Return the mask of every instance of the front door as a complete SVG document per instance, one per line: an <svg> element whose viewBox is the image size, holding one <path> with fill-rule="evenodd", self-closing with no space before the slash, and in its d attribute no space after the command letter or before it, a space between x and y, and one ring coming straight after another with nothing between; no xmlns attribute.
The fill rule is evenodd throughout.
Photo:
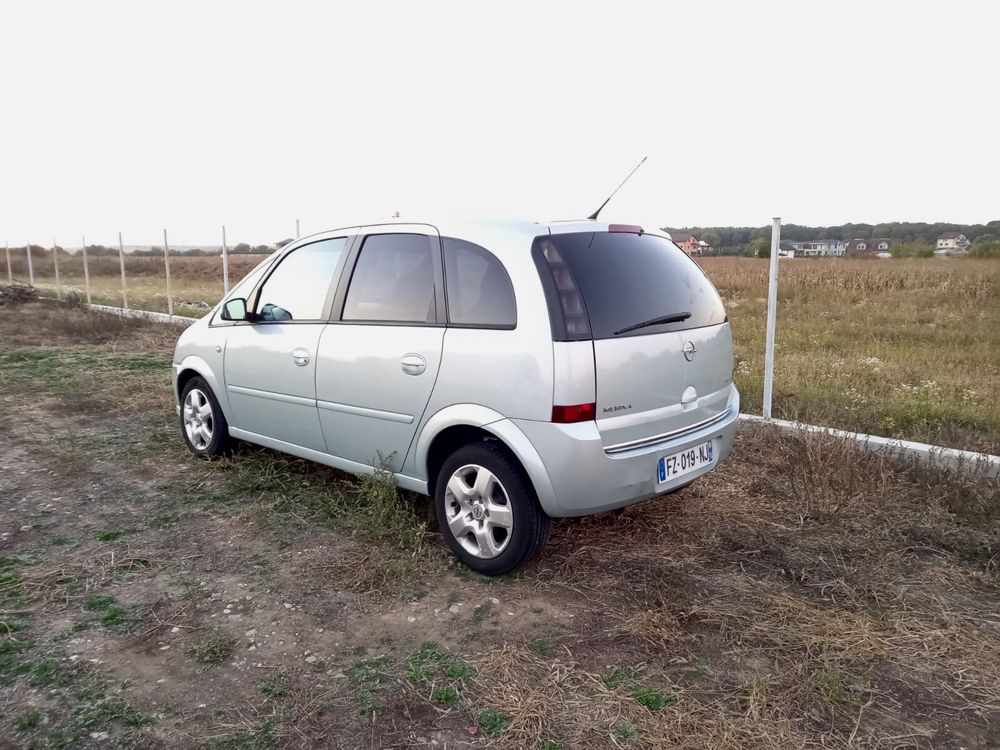
<svg viewBox="0 0 1000 750"><path fill-rule="evenodd" d="M250 433L247 438L252 440L255 436L325 452L326 448L317 413L315 380L318 345L332 305L332 286L344 260L348 239L342 237L321 240L295 248L282 258L248 302L248 308L255 313L253 321L232 325L227 336L224 360L224 375L232 416L232 427Z"/></svg>
<svg viewBox="0 0 1000 750"><path fill-rule="evenodd" d="M341 296L342 314L325 329L319 343L316 376L316 396L320 423L330 454L366 465L380 465L399 471L430 396L439 367L444 333L439 237L427 226L407 234L394 227L392 233L368 234L361 243L347 289Z"/></svg>

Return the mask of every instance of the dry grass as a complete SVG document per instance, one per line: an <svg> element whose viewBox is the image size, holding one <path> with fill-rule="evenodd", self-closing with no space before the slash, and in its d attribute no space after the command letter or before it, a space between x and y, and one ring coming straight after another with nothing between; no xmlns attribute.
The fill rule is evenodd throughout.
<svg viewBox="0 0 1000 750"><path fill-rule="evenodd" d="M778 337L775 370L775 409L778 416L831 426L993 453L1000 452L1000 331L994 322L1000 318L1000 263L991 260L941 259L897 261L800 259L782 262L779 275ZM746 412L759 413L762 395L768 261L742 258L708 258L699 261L723 295L733 328L736 350L736 377Z"/></svg>

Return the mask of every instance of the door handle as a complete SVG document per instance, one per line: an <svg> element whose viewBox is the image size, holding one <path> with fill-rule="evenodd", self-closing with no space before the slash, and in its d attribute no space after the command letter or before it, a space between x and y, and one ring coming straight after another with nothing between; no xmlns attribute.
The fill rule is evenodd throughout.
<svg viewBox="0 0 1000 750"><path fill-rule="evenodd" d="M310 360L310 354L308 350L302 347L298 347L292 351L292 357L295 364L297 366L303 367L309 364Z"/></svg>
<svg viewBox="0 0 1000 750"><path fill-rule="evenodd" d="M421 375L426 369L426 361L422 356L415 354L406 354L401 360L401 368L404 373L411 375Z"/></svg>

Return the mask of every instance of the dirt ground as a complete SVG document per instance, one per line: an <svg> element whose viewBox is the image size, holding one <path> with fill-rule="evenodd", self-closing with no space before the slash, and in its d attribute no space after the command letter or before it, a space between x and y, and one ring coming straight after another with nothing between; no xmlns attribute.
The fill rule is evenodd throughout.
<svg viewBox="0 0 1000 750"><path fill-rule="evenodd" d="M520 574L489 580L471 574L447 556L423 499L266 450L244 445L231 458L206 464L189 456L177 430L168 369L176 329L39 302L0 309L0 747L69 748L821 748L996 748L1000 746L1000 493L997 483L896 465L826 438L782 436L765 430L744 431L728 463L680 493L605 516L556 522L543 556Z"/></svg>

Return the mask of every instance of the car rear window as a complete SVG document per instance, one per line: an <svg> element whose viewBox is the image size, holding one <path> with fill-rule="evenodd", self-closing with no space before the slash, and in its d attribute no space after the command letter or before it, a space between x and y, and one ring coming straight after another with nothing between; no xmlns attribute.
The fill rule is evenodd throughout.
<svg viewBox="0 0 1000 750"><path fill-rule="evenodd" d="M588 232L550 235L536 238L533 252L546 288L556 338L564 340L613 338L690 329L720 324L726 321L724 306L715 288L694 261L669 240L655 235L617 232ZM653 319L684 313L690 314L684 320L624 330Z"/></svg>

